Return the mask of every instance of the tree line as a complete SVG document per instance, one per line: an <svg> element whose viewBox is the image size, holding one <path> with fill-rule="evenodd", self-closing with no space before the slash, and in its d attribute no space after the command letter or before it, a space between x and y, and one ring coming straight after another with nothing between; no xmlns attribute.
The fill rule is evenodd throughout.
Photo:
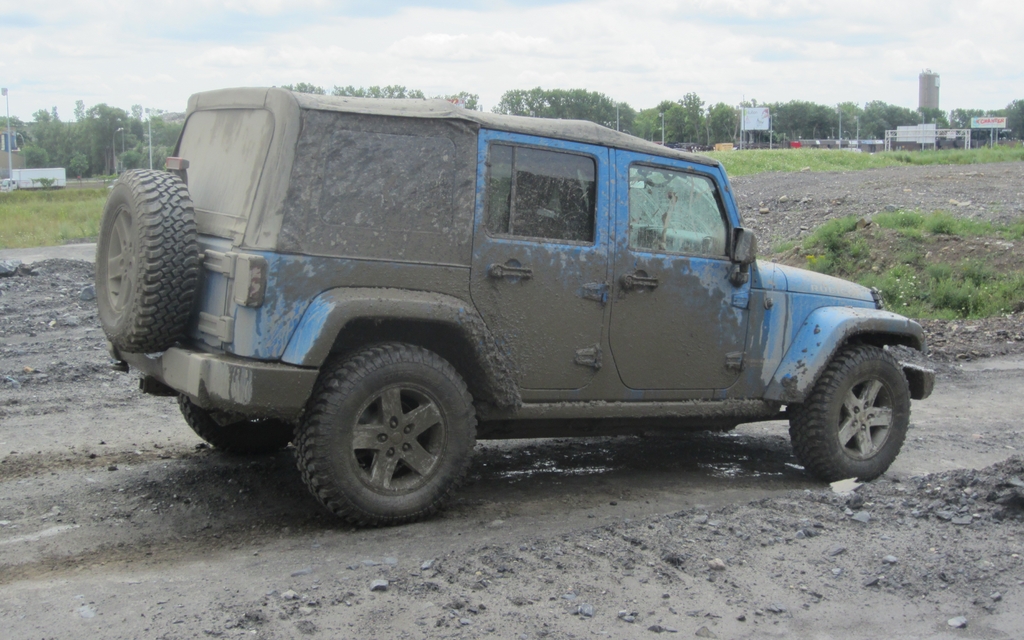
<svg viewBox="0 0 1024 640"><path fill-rule="evenodd" d="M11 117L12 134L17 131L17 142L27 168L44 167L64 167L70 177L85 177L113 174L125 169L149 167L149 145L148 132L152 129L153 167L162 167L165 159L175 144L183 123L165 121L160 114L153 114L149 122L141 105L134 105L128 110L101 104L88 107L80 99L76 104L73 120L63 121L55 108L36 110L30 122L24 122L16 117Z"/></svg>
<svg viewBox="0 0 1024 640"><path fill-rule="evenodd" d="M709 106L694 92L685 94L681 99L661 101L657 106L637 111L624 102L617 102L603 94L582 89L570 90L546 90L539 88L507 91L493 111L500 113L527 116L584 119L654 141L670 143L705 145L737 141L740 135L740 106L770 108L774 141L780 143L802 139L837 138L842 120L843 139L884 139L885 130L894 130L899 126L933 123L939 128L970 128L971 118L983 116L1007 116L1011 139L1021 139L1024 128L1024 100L1014 100L1001 110L955 109L947 112L937 109L914 110L880 101L868 102L862 106L853 102L831 105L795 100L787 102L761 103L754 99L737 106L720 102ZM767 140L768 132L747 132Z"/></svg>
<svg viewBox="0 0 1024 640"><path fill-rule="evenodd" d="M740 106L770 108L774 141L784 145L788 140L837 138L842 119L843 139L884 139L884 132L906 124L934 123L939 128L970 128L971 117L1006 116L1011 139L1024 138L1024 100L1013 100L1003 110L955 109L947 112L937 109L914 110L880 101L826 105L805 101L761 103L754 99L737 106L719 102L710 106L693 91L676 100L664 100L656 106L639 110L599 92L582 89L535 89L506 91L492 109L493 113L550 118L587 120L649 140L674 144L710 145L737 141L740 135ZM80 100L76 102L73 120L63 121L55 108L36 110L30 123L11 117L11 125L27 167L64 167L71 178L113 174L123 170L149 166L149 132L152 128L153 167L163 167L166 156L172 152L184 124L179 115L146 114L139 104L127 110L103 104L88 107ZM426 99L425 92L399 85L361 87L335 85L330 91L313 84L299 83L282 87L299 93L391 99L396 98ZM479 108L479 95L463 91L434 97L458 102L470 110ZM764 139L767 132L752 134ZM0 129L7 123L0 116Z"/></svg>

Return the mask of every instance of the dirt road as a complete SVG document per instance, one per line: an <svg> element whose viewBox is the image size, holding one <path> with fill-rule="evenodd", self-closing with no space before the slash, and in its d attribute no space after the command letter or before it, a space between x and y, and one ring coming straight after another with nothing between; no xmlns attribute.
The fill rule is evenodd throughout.
<svg viewBox="0 0 1024 640"><path fill-rule="evenodd" d="M429 522L381 530L352 530L327 515L306 492L289 451L262 457L227 456L205 447L184 423L173 400L140 395L135 376L110 371L88 286L92 266L77 261L43 261L0 283L0 636L15 638L191 638L195 637L324 638L636 638L668 633L709 638L822 637L1014 638L1020 634L1024 588L1024 430L1019 409L1024 380L1024 358L1016 350L995 358L980 341L974 361L944 364L933 398L914 404L909 438L890 473L846 496L809 479L795 463L784 422L744 425L728 434L684 434L668 437L512 441L479 445L469 481L450 510Z"/></svg>

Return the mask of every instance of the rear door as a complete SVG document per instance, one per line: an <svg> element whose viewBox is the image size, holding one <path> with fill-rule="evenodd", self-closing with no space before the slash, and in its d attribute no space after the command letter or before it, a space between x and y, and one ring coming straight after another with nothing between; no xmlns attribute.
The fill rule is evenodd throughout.
<svg viewBox="0 0 1024 640"><path fill-rule="evenodd" d="M536 390L567 390L584 388L593 379L602 362L601 346L609 276L608 250L609 170L607 148L484 130L480 135L477 214L475 224L471 287L472 300L488 326L519 367L521 388Z"/></svg>
<svg viewBox="0 0 1024 640"><path fill-rule="evenodd" d="M716 168L615 150L616 194L614 278L610 330L610 345L621 380L628 388L673 390L722 389L731 386L741 371L748 320L749 282L735 287L730 281L729 237L738 220L734 211L728 211L719 189L720 173Z"/></svg>

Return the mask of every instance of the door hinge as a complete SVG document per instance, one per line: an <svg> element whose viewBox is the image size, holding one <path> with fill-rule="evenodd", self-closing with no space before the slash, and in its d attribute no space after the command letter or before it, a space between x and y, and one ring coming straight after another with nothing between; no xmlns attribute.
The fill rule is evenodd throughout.
<svg viewBox="0 0 1024 640"><path fill-rule="evenodd" d="M749 304L749 292L745 291L733 293L732 300L732 306L742 309L748 308Z"/></svg>
<svg viewBox="0 0 1024 640"><path fill-rule="evenodd" d="M229 343L233 342L233 334L234 318L227 316L217 316L204 312L200 312L198 328L200 332L210 335L218 339L223 343Z"/></svg>
<svg viewBox="0 0 1024 640"><path fill-rule="evenodd" d="M607 301L609 287L607 283L599 283L596 282L584 284L581 288L580 294L582 298L599 302L604 305Z"/></svg>
<svg viewBox="0 0 1024 640"><path fill-rule="evenodd" d="M220 273L229 278L234 276L236 252L221 252L208 249L204 252L202 264L204 268L208 270Z"/></svg>
<svg viewBox="0 0 1024 640"><path fill-rule="evenodd" d="M596 370L600 369L602 365L602 349L597 345L579 349L576 350L574 363L578 365L591 367Z"/></svg>
<svg viewBox="0 0 1024 640"><path fill-rule="evenodd" d="M744 352L730 352L726 354L726 369L741 371L743 367L744 357Z"/></svg>

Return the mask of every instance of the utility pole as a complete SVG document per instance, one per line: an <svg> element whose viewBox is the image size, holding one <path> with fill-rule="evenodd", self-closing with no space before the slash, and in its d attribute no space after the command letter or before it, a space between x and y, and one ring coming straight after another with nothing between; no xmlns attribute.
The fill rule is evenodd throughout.
<svg viewBox="0 0 1024 640"><path fill-rule="evenodd" d="M7 88L2 88L2 94L6 101L7 107L6 106L7 120L7 140L8 162L8 178L13 180L12 167L12 147L9 108L9 97Z"/></svg>
<svg viewBox="0 0 1024 640"><path fill-rule="evenodd" d="M841 103L837 107L839 118L839 148L841 151L842 145L842 116Z"/></svg>
<svg viewBox="0 0 1024 640"><path fill-rule="evenodd" d="M664 147L665 139L665 133L664 116L664 112L659 112L661 119L661 143Z"/></svg>
<svg viewBox="0 0 1024 640"><path fill-rule="evenodd" d="M145 112L147 115L148 134L149 150L149 168L151 171L153 167L152 146L152 139L151 122L152 116L150 108L146 108Z"/></svg>

